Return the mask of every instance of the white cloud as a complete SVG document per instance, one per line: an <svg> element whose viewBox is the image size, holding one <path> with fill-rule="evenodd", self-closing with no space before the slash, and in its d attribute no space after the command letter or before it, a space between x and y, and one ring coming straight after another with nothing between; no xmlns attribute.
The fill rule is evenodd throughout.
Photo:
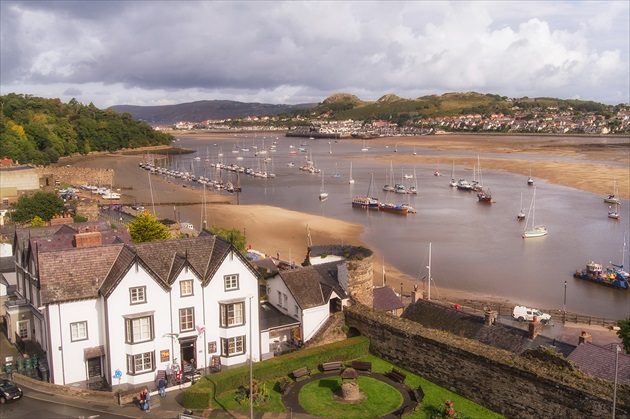
<svg viewBox="0 0 630 419"><path fill-rule="evenodd" d="M318 102L341 90L371 101L389 92L407 98L452 91L475 91L512 96L537 96L578 97L608 103L629 102L628 62L629 38L627 2L441 2L155 2L1 2L2 36L2 93L13 91L64 99L64 92L83 92L77 99L104 107L117 104L179 103L192 100L225 99L279 103Z"/></svg>

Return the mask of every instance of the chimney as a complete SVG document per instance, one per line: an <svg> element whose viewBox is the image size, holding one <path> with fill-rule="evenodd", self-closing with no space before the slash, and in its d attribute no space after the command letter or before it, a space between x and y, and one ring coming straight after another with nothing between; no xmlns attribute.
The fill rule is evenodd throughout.
<svg viewBox="0 0 630 419"><path fill-rule="evenodd" d="M534 317L534 321L530 323L529 322L529 326L528 331L529 331L528 336L529 339L534 340L540 333L542 329L542 324L543 323L536 321L536 317Z"/></svg>
<svg viewBox="0 0 630 419"><path fill-rule="evenodd" d="M592 337L591 335L586 333L586 331L582 331L580 337L579 335L579 340L578 344L580 345L589 342L587 343L592 343Z"/></svg>
<svg viewBox="0 0 630 419"><path fill-rule="evenodd" d="M74 237L74 243L76 248L102 246L102 234L95 228L88 227L80 229L78 233Z"/></svg>

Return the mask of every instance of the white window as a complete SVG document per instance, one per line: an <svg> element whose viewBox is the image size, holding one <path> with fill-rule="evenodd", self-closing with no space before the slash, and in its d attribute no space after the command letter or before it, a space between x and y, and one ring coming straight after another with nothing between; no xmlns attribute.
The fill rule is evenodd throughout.
<svg viewBox="0 0 630 419"><path fill-rule="evenodd" d="M125 318L126 338L126 343L137 343L152 340L154 335L153 328L153 315L134 318Z"/></svg>
<svg viewBox="0 0 630 419"><path fill-rule="evenodd" d="M134 287L129 289L130 295L130 302L133 306L133 304L138 304L145 303L146 301L146 287L142 286L143 287Z"/></svg>
<svg viewBox="0 0 630 419"><path fill-rule="evenodd" d="M87 321L80 322L70 323L71 333L71 342L79 341L88 339L87 328Z"/></svg>
<svg viewBox="0 0 630 419"><path fill-rule="evenodd" d="M244 305L243 301L238 303L228 304L223 304L220 306L221 316L221 327L229 327L243 325L244 323Z"/></svg>
<svg viewBox="0 0 630 419"><path fill-rule="evenodd" d="M17 324L18 334L21 339L29 339L30 320L24 320L22 321L18 321Z"/></svg>
<svg viewBox="0 0 630 419"><path fill-rule="evenodd" d="M194 308L185 308L179 310L180 320L180 332L182 332L194 330Z"/></svg>
<svg viewBox="0 0 630 419"><path fill-rule="evenodd" d="M128 374L135 375L154 371L154 355L153 351L140 354L134 355L127 355L127 370Z"/></svg>
<svg viewBox="0 0 630 419"><path fill-rule="evenodd" d="M192 296L193 294L193 280L184 280L180 282L180 295L181 297Z"/></svg>
<svg viewBox="0 0 630 419"><path fill-rule="evenodd" d="M281 291L278 291L278 306L281 307L282 307L283 303L283 300Z"/></svg>
<svg viewBox="0 0 630 419"><path fill-rule="evenodd" d="M222 348L222 356L228 357L245 353L245 336L236 336L238 337L226 338L221 338Z"/></svg>
<svg viewBox="0 0 630 419"><path fill-rule="evenodd" d="M232 274L234 275L228 275L224 276L225 290L226 291L238 290L239 288L239 278L237 274Z"/></svg>

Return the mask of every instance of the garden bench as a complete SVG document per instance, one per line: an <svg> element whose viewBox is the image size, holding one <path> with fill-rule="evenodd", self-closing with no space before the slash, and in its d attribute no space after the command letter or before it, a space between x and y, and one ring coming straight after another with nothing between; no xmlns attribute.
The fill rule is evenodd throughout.
<svg viewBox="0 0 630 419"><path fill-rule="evenodd" d="M411 413L412 409L411 405L405 405L393 413L400 418L401 418L405 415Z"/></svg>
<svg viewBox="0 0 630 419"><path fill-rule="evenodd" d="M286 391L290 384L290 380L289 382L286 378L282 378L279 382L279 389L281 394L284 395Z"/></svg>
<svg viewBox="0 0 630 419"><path fill-rule="evenodd" d="M424 397L424 393L421 387L419 385L417 389L409 389L409 395L412 402L419 404L421 404Z"/></svg>
<svg viewBox="0 0 630 419"><path fill-rule="evenodd" d="M371 372L372 363L371 362L357 361L352 361L351 366L354 369L358 371L364 371Z"/></svg>
<svg viewBox="0 0 630 419"><path fill-rule="evenodd" d="M307 367L302 367L292 372L292 375L293 377L296 381L301 378L306 376L310 376L310 372Z"/></svg>
<svg viewBox="0 0 630 419"><path fill-rule="evenodd" d="M391 372L390 372L385 375L394 381L401 383L403 383L406 378L406 374L403 373L393 368Z"/></svg>
<svg viewBox="0 0 630 419"><path fill-rule="evenodd" d="M339 370L341 369L343 365L342 361L330 361L332 362L327 362L322 364L322 370L325 371L330 371Z"/></svg>

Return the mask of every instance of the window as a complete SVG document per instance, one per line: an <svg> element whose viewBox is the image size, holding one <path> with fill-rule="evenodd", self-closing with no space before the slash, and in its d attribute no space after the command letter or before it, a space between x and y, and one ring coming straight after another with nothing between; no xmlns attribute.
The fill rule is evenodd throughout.
<svg viewBox="0 0 630 419"><path fill-rule="evenodd" d="M238 277L237 273L233 275L228 275L224 276L225 290L225 291L238 290L239 288Z"/></svg>
<svg viewBox="0 0 630 419"><path fill-rule="evenodd" d="M298 305L295 305L294 308L295 312L294 313L296 317L299 315L299 309Z"/></svg>
<svg viewBox="0 0 630 419"><path fill-rule="evenodd" d="M284 300L284 308L288 310L288 296L287 294L283 294Z"/></svg>
<svg viewBox="0 0 630 419"><path fill-rule="evenodd" d="M188 296L192 296L193 294L193 280L184 280L180 282L180 296L183 297Z"/></svg>
<svg viewBox="0 0 630 419"><path fill-rule="evenodd" d="M154 358L155 356L153 352L147 352L142 354L132 355L127 355L127 370L128 374L135 375L154 371Z"/></svg>
<svg viewBox="0 0 630 419"><path fill-rule="evenodd" d="M189 331L194 330L194 308L185 308L179 310L180 322L180 332Z"/></svg>
<svg viewBox="0 0 630 419"><path fill-rule="evenodd" d="M71 333L71 340L72 342L84 340L88 339L87 328L87 324L86 320L81 322L70 323Z"/></svg>
<svg viewBox="0 0 630 419"><path fill-rule="evenodd" d="M222 352L222 356L228 357L245 353L245 336L236 336L238 337L226 338L221 338Z"/></svg>
<svg viewBox="0 0 630 419"><path fill-rule="evenodd" d="M221 327L229 327L243 325L244 323L244 305L243 301L238 303L228 304L223 304L220 306L221 316Z"/></svg>
<svg viewBox="0 0 630 419"><path fill-rule="evenodd" d="M281 291L278 291L278 303L279 307L282 307L283 302L282 295Z"/></svg>
<svg viewBox="0 0 630 419"><path fill-rule="evenodd" d="M126 338L126 343L137 343L152 340L154 336L153 325L153 315L141 317L131 318L125 318Z"/></svg>
<svg viewBox="0 0 630 419"><path fill-rule="evenodd" d="M138 304L145 303L146 301L146 287L142 286L144 287L137 287L131 288L129 289L130 293L130 302L133 306L133 304Z"/></svg>

